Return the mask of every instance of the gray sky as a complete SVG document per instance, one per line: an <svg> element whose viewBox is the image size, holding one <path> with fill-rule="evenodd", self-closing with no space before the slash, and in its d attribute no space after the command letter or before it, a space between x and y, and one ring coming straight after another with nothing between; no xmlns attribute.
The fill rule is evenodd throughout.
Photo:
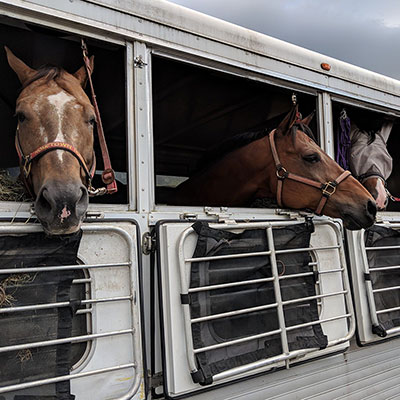
<svg viewBox="0 0 400 400"><path fill-rule="evenodd" d="M168 0L170 1L248 28L333 57L400 80L400 0L258 0Z"/></svg>

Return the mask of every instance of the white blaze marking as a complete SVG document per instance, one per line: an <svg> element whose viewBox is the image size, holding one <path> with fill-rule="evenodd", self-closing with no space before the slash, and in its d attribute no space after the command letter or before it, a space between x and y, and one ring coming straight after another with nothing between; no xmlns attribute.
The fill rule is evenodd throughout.
<svg viewBox="0 0 400 400"><path fill-rule="evenodd" d="M62 130L62 124L64 116L64 109L66 104L74 99L74 97L70 95L63 91L58 92L60 93L48 96L48 100L51 105L55 108L55 112L57 116L58 120L58 128L57 135L54 141L59 142L64 142L65 140ZM58 150L56 152L60 161L62 161L62 156L63 152Z"/></svg>
<svg viewBox="0 0 400 400"><path fill-rule="evenodd" d="M376 201L376 202L378 209L384 209L386 205L387 194L385 188L384 184L381 179L377 179L377 183L375 188L378 194Z"/></svg>

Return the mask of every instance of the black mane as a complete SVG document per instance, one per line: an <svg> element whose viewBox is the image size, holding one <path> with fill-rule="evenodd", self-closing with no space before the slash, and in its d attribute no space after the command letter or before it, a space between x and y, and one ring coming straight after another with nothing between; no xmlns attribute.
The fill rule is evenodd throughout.
<svg viewBox="0 0 400 400"><path fill-rule="evenodd" d="M214 150L210 151L204 156L200 160L197 167L197 171L203 170L219 159L232 152L235 150L245 146L268 135L273 130L270 128L263 128L263 129L241 133L229 138L218 145ZM296 138L296 133L298 129L305 133L315 142L317 142L310 128L304 124L296 123L291 129L290 133L294 142Z"/></svg>

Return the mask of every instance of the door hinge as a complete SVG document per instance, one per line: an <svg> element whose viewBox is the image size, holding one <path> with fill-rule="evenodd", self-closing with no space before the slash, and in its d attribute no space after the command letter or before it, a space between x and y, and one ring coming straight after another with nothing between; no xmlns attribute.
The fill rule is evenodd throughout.
<svg viewBox="0 0 400 400"><path fill-rule="evenodd" d="M155 251L156 243L155 237L149 232L145 232L142 237L142 252L144 255L148 255L152 252Z"/></svg>
<svg viewBox="0 0 400 400"><path fill-rule="evenodd" d="M139 68L141 69L148 65L143 59L141 55L135 57L133 63L133 64L135 68Z"/></svg>
<svg viewBox="0 0 400 400"><path fill-rule="evenodd" d="M159 372L153 375L150 374L150 371L148 371L149 377L149 385L151 389L155 389L163 385L163 376L162 372Z"/></svg>
<svg viewBox="0 0 400 400"><path fill-rule="evenodd" d="M219 223L236 224L236 222L232 217L231 219L232 214L233 213L229 212L227 207L220 207L219 210L214 210L214 208L210 207L204 207L204 211L206 215L216 217Z"/></svg>

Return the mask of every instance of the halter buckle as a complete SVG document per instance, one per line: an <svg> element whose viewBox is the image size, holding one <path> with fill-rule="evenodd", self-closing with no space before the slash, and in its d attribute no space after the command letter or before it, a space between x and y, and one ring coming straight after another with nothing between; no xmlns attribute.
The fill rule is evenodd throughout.
<svg viewBox="0 0 400 400"><path fill-rule="evenodd" d="M28 157L24 157L23 171L26 179L27 177L28 179L29 174L30 176L31 168L31 162L29 155Z"/></svg>
<svg viewBox="0 0 400 400"><path fill-rule="evenodd" d="M322 188L321 188L323 196L329 197L334 194L336 190L336 186L337 186L335 182L329 181L331 182L326 182Z"/></svg>
<svg viewBox="0 0 400 400"><path fill-rule="evenodd" d="M289 174L287 170L281 165L279 166L277 166L276 175L279 180L283 180L288 177Z"/></svg>

